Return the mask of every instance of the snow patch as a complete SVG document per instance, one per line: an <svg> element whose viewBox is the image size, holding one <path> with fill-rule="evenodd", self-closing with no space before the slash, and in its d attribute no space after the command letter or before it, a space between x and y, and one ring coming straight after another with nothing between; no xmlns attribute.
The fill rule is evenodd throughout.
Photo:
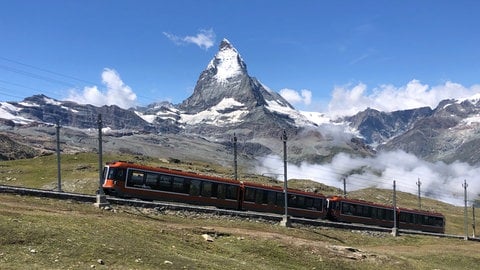
<svg viewBox="0 0 480 270"><path fill-rule="evenodd" d="M50 98L44 97L44 100L46 104L57 105L55 106L60 106L63 104L60 102Z"/></svg>
<svg viewBox="0 0 480 270"><path fill-rule="evenodd" d="M10 120L17 124L27 124L33 122L32 120L23 117L18 115L18 113L20 110L20 108L16 107L13 105L9 103L5 102L0 102L0 118Z"/></svg>
<svg viewBox="0 0 480 270"><path fill-rule="evenodd" d="M478 103L476 102L480 101L480 93L478 93L476 94L471 96L467 98L459 99L457 101L458 105L459 104L467 100L471 102L473 104Z"/></svg>
<svg viewBox="0 0 480 270"><path fill-rule="evenodd" d="M226 48L219 51L212 60L208 63L207 69L216 69L216 73L214 77L221 82L226 82L230 78L234 77L243 73L244 67L243 60L237 51L233 48Z"/></svg>
<svg viewBox="0 0 480 270"><path fill-rule="evenodd" d="M135 115L136 114L140 117L145 121L151 124L154 123L154 122L157 117L157 115L145 115L139 112L135 111Z"/></svg>
<svg viewBox="0 0 480 270"><path fill-rule="evenodd" d="M245 106L245 105L237 101L232 98L225 98L215 106L214 106L207 110L192 115L188 114L181 114L181 118L180 122L193 125L202 123L221 126L224 125L240 122L245 115L249 113ZM223 112L227 109L233 109L229 112Z"/></svg>
<svg viewBox="0 0 480 270"><path fill-rule="evenodd" d="M308 120L303 114L296 110L282 104L276 100L266 100L267 104L267 109L268 109L272 112L289 116L290 118L294 120L296 125L299 126L310 126L315 123Z"/></svg>
<svg viewBox="0 0 480 270"><path fill-rule="evenodd" d="M476 124L480 123L480 115L476 114L478 115L475 115L464 119L463 118L461 122L465 124L465 125L469 125Z"/></svg>
<svg viewBox="0 0 480 270"><path fill-rule="evenodd" d="M24 102L17 103L25 107L40 107L40 105L35 103L26 102L22 101Z"/></svg>
<svg viewBox="0 0 480 270"><path fill-rule="evenodd" d="M318 125L329 123L331 122L331 118L326 115L325 113L315 112L300 111L300 113L304 116L310 121Z"/></svg>

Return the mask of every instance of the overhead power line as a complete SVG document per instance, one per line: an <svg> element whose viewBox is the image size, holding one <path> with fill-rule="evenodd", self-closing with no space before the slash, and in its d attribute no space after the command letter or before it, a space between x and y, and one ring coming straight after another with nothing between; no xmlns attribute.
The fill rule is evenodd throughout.
<svg viewBox="0 0 480 270"><path fill-rule="evenodd" d="M64 74L46 69L32 65L24 63L14 60L1 56L0 55L0 59L13 63L24 66L29 68L38 70L44 72L52 74L58 76L70 79L89 84L95 85L96 83L86 80L69 75Z"/></svg>

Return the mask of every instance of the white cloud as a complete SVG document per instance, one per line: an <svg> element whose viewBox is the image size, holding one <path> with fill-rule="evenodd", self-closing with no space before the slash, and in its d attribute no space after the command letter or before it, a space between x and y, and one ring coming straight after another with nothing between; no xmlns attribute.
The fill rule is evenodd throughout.
<svg viewBox="0 0 480 270"><path fill-rule="evenodd" d="M125 109L131 108L137 104L137 96L127 84L126 86L121 79L119 74L114 69L105 68L102 73L102 82L106 87L106 93L99 90L97 86L93 86L85 87L82 93L80 93L76 90L71 90L67 99L82 104L89 104L97 106L110 105L116 105Z"/></svg>
<svg viewBox="0 0 480 270"><path fill-rule="evenodd" d="M445 99L461 99L470 97L480 92L480 85L475 85L468 88L459 84L448 81L444 84L431 87L416 80L412 80L404 86L398 87L391 85L382 85L369 92L366 85L362 83L352 86L349 85L345 86L335 87L332 94L332 98L328 106L329 115L336 116L352 115L369 107L375 109L388 112L390 111L410 109L427 106L433 108L437 106L439 102Z"/></svg>
<svg viewBox="0 0 480 270"><path fill-rule="evenodd" d="M382 152L374 157L353 157L345 153L337 154L329 164L310 164L305 162L299 165L288 164L288 179L308 179L339 188L343 189L343 177L347 181L347 192L370 187L376 187L386 189L392 189L394 179L398 190L417 195L418 188L416 183L420 178L422 196L433 198L457 205L463 204L463 190L462 185L465 179L468 183L468 197L470 201L475 200L480 192L480 183L475 181L480 171L480 167L475 167L466 163L456 162L449 164L442 162L429 162L420 159L411 154L399 150L391 152ZM283 180L282 170L284 161L275 156L268 156L260 160L260 164L255 168L255 172L272 175L279 175L278 179Z"/></svg>
<svg viewBox="0 0 480 270"><path fill-rule="evenodd" d="M299 92L295 90L286 88L280 90L280 95L288 101L289 103L294 104L300 104L309 105L311 104L312 96L312 92L309 90L303 89Z"/></svg>
<svg viewBox="0 0 480 270"><path fill-rule="evenodd" d="M163 32L164 35L173 42L178 45L188 44L189 43L194 44L201 48L206 50L213 46L214 44L216 35L212 29L205 30L201 29L196 35L197 36L188 36L182 37L172 34L165 32Z"/></svg>

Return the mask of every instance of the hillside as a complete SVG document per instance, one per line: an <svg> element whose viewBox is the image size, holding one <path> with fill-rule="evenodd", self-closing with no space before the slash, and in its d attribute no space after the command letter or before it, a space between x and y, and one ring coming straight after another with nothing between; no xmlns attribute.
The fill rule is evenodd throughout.
<svg viewBox="0 0 480 270"><path fill-rule="evenodd" d="M8 269L36 268L41 269L93 268L100 269L253 269L376 269L380 266L385 269L473 269L480 258L475 242L442 238L404 235L395 238L385 233L371 233L296 225L292 228L283 228L274 223L202 214L115 206L110 210L100 210L89 204L0 194L0 232L3 236L0 241L0 264ZM56 188L56 156L45 156L38 158L0 162L0 183L52 189ZM83 153L62 156L63 190L93 194L98 186L97 158L95 154ZM163 160L135 155L105 154L105 160L123 159L148 164L223 176L230 174L230 169L217 165L186 160ZM447 233L463 234L463 213L461 208L427 199L423 199L423 208L439 211L447 216ZM349 193L350 197L385 203L389 203L391 191L368 189ZM290 186L302 189L317 189L321 192L339 194L338 190L305 180L293 180ZM399 192L398 205L404 207L415 207L416 196ZM249 175L249 180L278 186L282 183L264 177ZM213 242L204 241L203 234L211 235Z"/></svg>
<svg viewBox="0 0 480 270"><path fill-rule="evenodd" d="M101 210L88 204L0 194L0 232L3 236L0 240L0 263L3 269L84 269L88 268L103 269L379 269L474 269L480 257L475 242L442 238L419 236L400 236L395 238L385 233L374 233L302 226L286 228L271 223L194 213L150 210L114 206L111 211ZM204 235L210 236L207 242Z"/></svg>
<svg viewBox="0 0 480 270"><path fill-rule="evenodd" d="M0 162L0 184L13 185L47 189L57 189L57 162L55 154L31 159L4 161ZM62 155L62 190L70 192L77 192L89 194L95 194L98 188L98 158L96 154L90 153L75 153L77 154ZM216 176L231 178L232 174L231 167L187 159L161 159L140 155L109 153L104 153L104 162L116 160L125 160L147 165L158 166ZM422 202L422 209L444 213L447 220L446 233L460 235L464 234L463 225L463 208L423 197ZM349 198L364 200L388 205L392 205L392 191L375 188L368 188L347 193ZM327 195L336 195L343 194L341 190L320 183L302 179L289 179L289 187L309 191L318 192ZM240 180L276 186L283 186L283 182L267 176L245 173L245 169L240 167L238 172ZM397 207L418 208L417 195L397 191Z"/></svg>

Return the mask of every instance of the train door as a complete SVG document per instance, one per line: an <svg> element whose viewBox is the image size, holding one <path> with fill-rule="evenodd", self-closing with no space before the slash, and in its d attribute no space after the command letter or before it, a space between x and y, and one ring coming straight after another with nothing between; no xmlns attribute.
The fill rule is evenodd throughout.
<svg viewBox="0 0 480 270"><path fill-rule="evenodd" d="M327 202L326 209L327 213L326 214L327 219L335 221L336 219L336 217L339 213L341 201L339 201L335 198L327 198Z"/></svg>

